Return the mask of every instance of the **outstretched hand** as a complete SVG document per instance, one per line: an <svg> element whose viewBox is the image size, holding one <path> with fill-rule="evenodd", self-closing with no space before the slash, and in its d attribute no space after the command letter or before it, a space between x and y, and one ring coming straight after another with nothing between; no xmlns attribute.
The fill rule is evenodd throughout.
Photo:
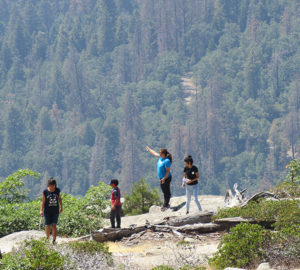
<svg viewBox="0 0 300 270"><path fill-rule="evenodd" d="M145 149L153 155L155 156L159 156L159 154L153 150L148 146L147 145Z"/></svg>

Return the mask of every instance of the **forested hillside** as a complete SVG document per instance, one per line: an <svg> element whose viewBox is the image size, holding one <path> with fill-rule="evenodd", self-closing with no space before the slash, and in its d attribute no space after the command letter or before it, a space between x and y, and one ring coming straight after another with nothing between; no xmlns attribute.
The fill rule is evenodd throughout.
<svg viewBox="0 0 300 270"><path fill-rule="evenodd" d="M83 196L90 185L116 177L121 180L121 187L125 192L143 176L153 186L158 186L156 175L156 160L145 149L146 144L157 150L165 146L173 155L173 194L182 194L181 183L184 154L191 154L200 170L201 193L219 194L237 182L243 188L249 188L253 191L264 189L285 178L285 163L300 156L300 6L299 0L30 0L0 0L0 177L4 178L19 168L29 168L42 174L42 182L30 182L31 196L39 194L49 176L56 177L63 192ZM185 102L180 78L187 72L192 72L192 77L197 88L190 103Z"/></svg>

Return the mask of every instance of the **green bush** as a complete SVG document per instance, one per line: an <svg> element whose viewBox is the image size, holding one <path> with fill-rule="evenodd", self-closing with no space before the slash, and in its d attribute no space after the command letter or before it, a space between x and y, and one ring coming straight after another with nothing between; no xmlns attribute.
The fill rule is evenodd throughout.
<svg viewBox="0 0 300 270"><path fill-rule="evenodd" d="M111 254L109 251L108 247L103 243L101 243L97 242L93 240L91 241L80 241L72 242L68 243L68 245L73 251L77 251L77 252L93 254L97 252L102 252L110 256Z"/></svg>
<svg viewBox="0 0 300 270"><path fill-rule="evenodd" d="M103 211L108 206L109 202L107 198L110 188L108 185L100 182L97 186L91 186L84 197L79 199L67 194L62 194L63 207L64 211L59 215L58 230L59 235L70 235L75 236L87 234L94 230L99 229L102 223L104 214ZM21 196L17 189L14 188L14 192L9 194L17 194L15 200L13 196L2 196L7 199L0 204L0 237L17 231L28 230L37 230L39 227L41 198L31 202L13 203L15 201L20 201ZM10 198L11 203L7 202L8 197ZM23 185L16 185L21 188Z"/></svg>
<svg viewBox="0 0 300 270"><path fill-rule="evenodd" d="M107 195L111 187L99 181L98 186L91 186L90 188L84 197L80 199L78 199L71 195L66 194L62 194L62 198L64 209L63 213L59 216L59 234L66 235L70 235L77 236L87 234L94 230L99 229L102 223L104 214L103 210L108 206L109 202L107 199Z"/></svg>
<svg viewBox="0 0 300 270"><path fill-rule="evenodd" d="M72 255L68 255L71 257L74 256L74 253L78 254L81 258L83 255L93 256L97 256L97 254L102 254L100 255L104 258L107 265L112 265L113 261L111 252L109 252L109 248L103 243L101 243L97 242L93 240L91 241L81 241L71 242L65 245L70 248L72 252Z"/></svg>
<svg viewBox="0 0 300 270"><path fill-rule="evenodd" d="M19 170L8 176L4 181L0 183L0 204L13 203L19 203L24 202L27 198L28 189L23 189L24 184L22 180L25 177L31 176L32 177L38 178L39 174L31 170L27 169L19 169Z"/></svg>
<svg viewBox="0 0 300 270"><path fill-rule="evenodd" d="M218 247L218 252L210 260L210 264L214 266L218 269L222 269L226 267L248 267L251 263L256 262L263 258L264 252L264 240L265 233L263 228L256 224L242 223L231 229L229 234L224 236L221 241Z"/></svg>
<svg viewBox="0 0 300 270"><path fill-rule="evenodd" d="M300 197L300 160L294 159L287 164L286 167L289 171L285 181L276 186L272 191L280 197Z"/></svg>
<svg viewBox="0 0 300 270"><path fill-rule="evenodd" d="M300 224L300 200L295 200L283 199L279 201L269 200L265 200L263 199L258 202L250 202L245 208L235 207L228 209L221 209L213 219L241 216L241 217L254 219L257 221L267 221L274 222L275 229L280 230L286 227L290 227L295 224Z"/></svg>
<svg viewBox="0 0 300 270"><path fill-rule="evenodd" d="M150 189L149 188L149 184L142 178L139 183L135 183L133 187L131 188L130 195L126 194L124 195L125 199L123 206L123 210L125 214L132 215L147 213L152 205L161 205L160 197L159 192L156 188Z"/></svg>
<svg viewBox="0 0 300 270"><path fill-rule="evenodd" d="M25 241L21 247L16 251L10 254L4 255L3 259L0 262L0 268L10 270L30 270L41 269L45 270L64 269L64 266L67 262L67 257L61 255L50 245L48 240L44 239L45 240L35 240Z"/></svg>
<svg viewBox="0 0 300 270"><path fill-rule="evenodd" d="M0 205L0 237L4 236L11 233L24 230L37 230L39 227L39 223L40 217L39 213L40 207L40 200L36 200L31 202L25 203L3 204Z"/></svg>
<svg viewBox="0 0 300 270"><path fill-rule="evenodd" d="M175 269L166 265L160 265L158 266L157 266L151 269L154 270L173 270Z"/></svg>

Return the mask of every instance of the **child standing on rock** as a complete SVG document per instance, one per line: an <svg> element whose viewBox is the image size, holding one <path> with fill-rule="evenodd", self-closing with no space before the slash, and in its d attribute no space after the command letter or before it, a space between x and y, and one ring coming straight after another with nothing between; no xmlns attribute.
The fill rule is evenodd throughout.
<svg viewBox="0 0 300 270"><path fill-rule="evenodd" d="M110 186L112 187L111 198L111 208L110 217L111 227L114 228L115 228L115 219L117 223L117 228L121 228L121 211L122 207L121 200L121 195L120 190L118 187L119 182L118 181L117 179L112 179L110 182Z"/></svg>
<svg viewBox="0 0 300 270"><path fill-rule="evenodd" d="M45 223L45 229L47 240L50 236L50 231L52 227L52 236L53 240L52 243L54 244L56 240L57 232L57 224L59 215L63 210L62 205L62 201L59 188L57 188L57 184L55 179L51 177L48 181L47 188L43 192L42 200L41 205L40 214L43 218L44 215Z"/></svg>

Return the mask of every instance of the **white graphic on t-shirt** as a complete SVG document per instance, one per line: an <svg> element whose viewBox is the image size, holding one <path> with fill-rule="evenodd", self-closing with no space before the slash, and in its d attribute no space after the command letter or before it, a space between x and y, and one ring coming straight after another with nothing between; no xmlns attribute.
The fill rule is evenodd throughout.
<svg viewBox="0 0 300 270"><path fill-rule="evenodd" d="M48 196L49 202L49 207L53 207L58 205L58 201L57 196L56 194L52 194Z"/></svg>

